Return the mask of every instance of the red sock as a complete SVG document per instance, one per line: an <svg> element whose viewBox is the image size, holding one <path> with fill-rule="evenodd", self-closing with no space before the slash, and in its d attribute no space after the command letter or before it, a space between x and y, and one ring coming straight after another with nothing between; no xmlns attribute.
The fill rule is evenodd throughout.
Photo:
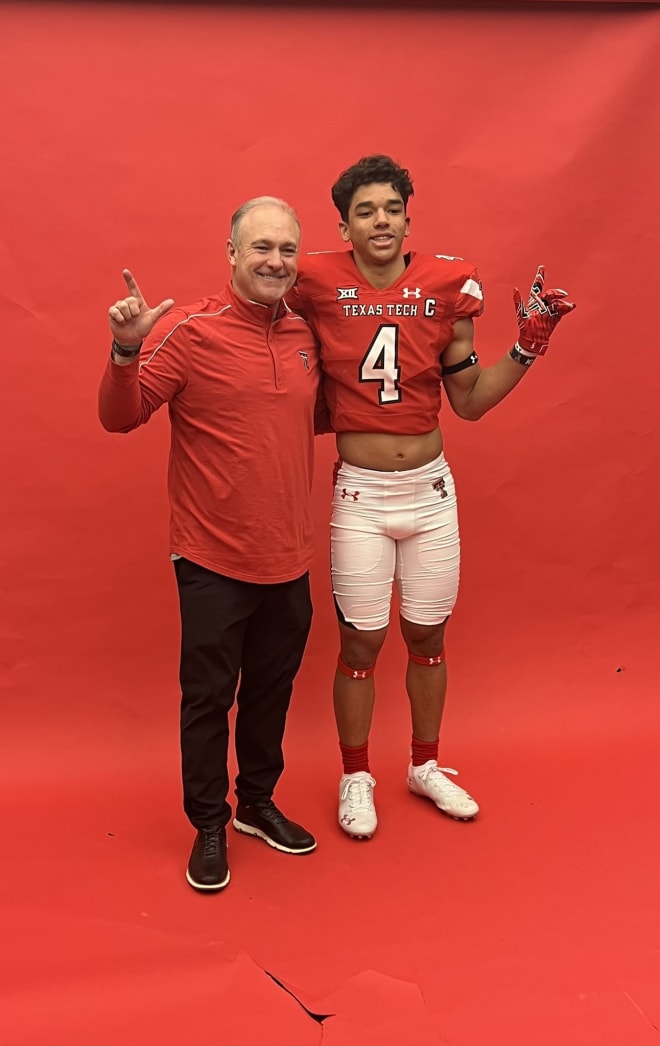
<svg viewBox="0 0 660 1046"><path fill-rule="evenodd" d="M432 742L420 741L413 736L411 748L412 750L412 762L413 766L420 766L433 759L437 761L439 745L438 739Z"/></svg>
<svg viewBox="0 0 660 1046"><path fill-rule="evenodd" d="M350 774L362 771L369 773L368 748L368 742L360 746L353 747L344 745L340 741L340 748L343 766L343 773Z"/></svg>

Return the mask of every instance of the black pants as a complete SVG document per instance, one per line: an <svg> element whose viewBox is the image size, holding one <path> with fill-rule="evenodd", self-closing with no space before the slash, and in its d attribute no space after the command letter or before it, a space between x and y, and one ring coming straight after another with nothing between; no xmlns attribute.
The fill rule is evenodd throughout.
<svg viewBox="0 0 660 1046"><path fill-rule="evenodd" d="M236 794L241 803L248 805L269 800L284 767L282 742L294 677L299 669L311 624L312 612L308 575L282 584L257 584L238 581L216 573L184 559L174 560L179 593L182 628L180 678L182 694L181 713L181 740L184 811L195 828L227 824L232 812L226 798L229 788L227 764L229 732L228 714L236 696L237 704L235 743L238 767Z"/></svg>

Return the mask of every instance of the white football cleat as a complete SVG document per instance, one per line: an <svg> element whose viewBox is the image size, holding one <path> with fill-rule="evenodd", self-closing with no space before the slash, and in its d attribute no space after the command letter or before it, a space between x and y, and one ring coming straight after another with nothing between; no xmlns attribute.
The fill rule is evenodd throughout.
<svg viewBox="0 0 660 1046"><path fill-rule="evenodd" d="M409 765L407 779L408 787L412 794L427 797L432 800L439 809L455 819L465 821L473 819L479 811L479 805L467 792L445 776L447 774L457 775L457 770L445 767L438 767L436 760L430 760L421 766Z"/></svg>
<svg viewBox="0 0 660 1046"><path fill-rule="evenodd" d="M376 830L378 822L372 793L377 781L367 772L361 771L350 774L344 774L341 778L339 788L339 806L338 817L339 823L344 832L355 839L370 839Z"/></svg>

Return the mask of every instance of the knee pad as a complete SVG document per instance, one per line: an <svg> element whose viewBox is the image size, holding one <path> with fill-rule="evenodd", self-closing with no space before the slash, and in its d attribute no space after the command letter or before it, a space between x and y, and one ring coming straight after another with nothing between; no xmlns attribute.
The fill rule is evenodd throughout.
<svg viewBox="0 0 660 1046"><path fill-rule="evenodd" d="M338 658L338 666L340 671L345 675L354 680L362 680L371 677L374 673L376 665L375 663L370 667L366 669L353 669L346 665L340 655Z"/></svg>
<svg viewBox="0 0 660 1046"><path fill-rule="evenodd" d="M409 660L417 664L429 667L440 665L445 661L445 653L444 648L439 655L430 657L426 656L421 656L414 654L409 650L408 651Z"/></svg>

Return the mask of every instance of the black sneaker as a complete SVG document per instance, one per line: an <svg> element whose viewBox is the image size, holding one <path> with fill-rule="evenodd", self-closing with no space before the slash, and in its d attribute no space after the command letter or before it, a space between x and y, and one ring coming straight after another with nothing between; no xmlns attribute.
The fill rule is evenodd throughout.
<svg viewBox="0 0 660 1046"><path fill-rule="evenodd" d="M225 887L231 878L227 860L227 853L226 830L224 826L211 826L199 830L192 850L186 874L186 879L193 888L203 891L219 890Z"/></svg>
<svg viewBox="0 0 660 1046"><path fill-rule="evenodd" d="M270 799L267 803L257 805L245 806L239 802L233 826L238 832L255 836L263 840L271 846L286 853L301 854L313 851L317 845L314 837L301 826L285 817Z"/></svg>

